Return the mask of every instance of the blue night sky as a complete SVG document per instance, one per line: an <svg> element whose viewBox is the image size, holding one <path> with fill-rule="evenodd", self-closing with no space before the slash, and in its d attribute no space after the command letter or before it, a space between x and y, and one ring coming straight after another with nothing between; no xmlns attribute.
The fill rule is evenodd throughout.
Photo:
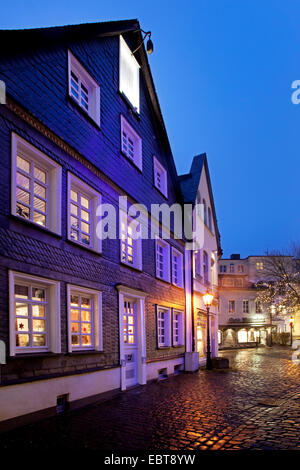
<svg viewBox="0 0 300 470"><path fill-rule="evenodd" d="M155 51L149 60L179 174L188 171L194 154L207 152L223 249L225 257L234 252L242 255L263 254L268 249L284 249L293 241L299 241L300 225L299 207L300 199L299 179L300 171L299 148L300 106L291 103L291 83L300 78L299 44L300 40L299 20L300 14L300 1L255 0L177 1L118 1L74 0L69 2L61 0L44 1L36 0L17 0L1 5L0 28L27 28L137 18L144 30L151 30Z"/></svg>

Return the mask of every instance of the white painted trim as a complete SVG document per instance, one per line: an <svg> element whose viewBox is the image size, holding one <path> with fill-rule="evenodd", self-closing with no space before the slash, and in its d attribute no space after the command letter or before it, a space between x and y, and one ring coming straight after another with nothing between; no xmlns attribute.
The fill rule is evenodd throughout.
<svg viewBox="0 0 300 470"><path fill-rule="evenodd" d="M142 171L142 166L143 162L142 155L142 139L140 136L130 124L122 114L121 115L121 148L122 152L126 155L129 160L133 163ZM134 156L132 160L129 155L127 155L123 149L123 130L127 133L129 134L136 146L136 151L134 152Z"/></svg>
<svg viewBox="0 0 300 470"><path fill-rule="evenodd" d="M157 343L158 349L162 349L166 347L171 347L172 345L172 321L171 308L162 306L161 305L157 305L156 312L156 325ZM165 320L165 325L164 327L165 331L165 343L160 343L159 340L159 330L158 325L159 311L163 311L167 314L167 318Z"/></svg>
<svg viewBox="0 0 300 470"><path fill-rule="evenodd" d="M20 354L26 354L39 353L40 351L35 348L22 349L18 354L15 345L15 328L14 287L16 279L24 280L24 282L32 284L37 283L44 285L49 289L49 301L47 314L48 316L48 335L49 341L47 350L56 353L61 353L61 332L60 309L60 282L45 278L29 275L25 273L9 270L9 309L10 341L10 356L14 356Z"/></svg>
<svg viewBox="0 0 300 470"><path fill-rule="evenodd" d="M69 171L68 170L67 197L67 219L68 239L74 243L84 247L89 248L99 253L103 252L102 251L102 240L97 235L97 224L102 222L100 220L98 223L97 209L101 204L102 199L101 194L79 178ZM92 221L92 230L90 235L92 241L91 245L87 245L71 238L71 228L70 203L71 205L70 195L71 187L76 187L85 194L92 202L92 211L91 215Z"/></svg>
<svg viewBox="0 0 300 470"><path fill-rule="evenodd" d="M79 105L81 109L89 115L96 123L100 128L100 86L87 71L69 49L68 51L68 93L71 98ZM89 102L90 106L88 111L81 105L80 100L78 101L71 93L71 88L70 84L71 78L71 68L79 76L80 80L84 81L89 90Z"/></svg>
<svg viewBox="0 0 300 470"><path fill-rule="evenodd" d="M140 83L139 72L140 66L126 42L120 34L119 51L119 91L125 95L133 107L139 114L140 110ZM129 67L131 67L133 74L136 74L136 82L137 90L135 90L136 97L127 96L130 94L124 85L122 78L122 69L121 65L122 61L121 59L122 55L122 49L127 58L127 62Z"/></svg>
<svg viewBox="0 0 300 470"><path fill-rule="evenodd" d="M192 329L192 325L191 296L191 283L192 255L192 251L186 249L185 252L185 258L184 256L185 262L185 302L186 306L185 311L185 336L186 352L192 352L192 338L193 334Z"/></svg>
<svg viewBox="0 0 300 470"><path fill-rule="evenodd" d="M92 289L76 285L71 284L67 284L67 315L68 323L67 321L68 335L68 352L80 351L88 350L103 351L103 337L102 314L102 292ZM71 326L71 314L70 312L71 308L70 301L71 291L82 294L88 294L93 296L93 320L94 344L92 348L79 347L73 348L72 345L72 338L70 326Z"/></svg>
<svg viewBox="0 0 300 470"><path fill-rule="evenodd" d="M183 264L183 260L184 256L183 253L176 249L177 248L172 247L171 250L171 255L172 275L172 284L177 286L178 287L183 288L184 286ZM174 271L173 254L175 254L177 258L179 258L178 268L180 269L180 277L179 275L181 282L179 283L175 283L174 278Z"/></svg>
<svg viewBox="0 0 300 470"><path fill-rule="evenodd" d="M16 162L18 154L31 162L38 163L47 171L48 179L48 210L48 219L46 227L35 223L33 220L25 219L25 220L46 230L50 230L55 233L61 236L61 207L62 167L49 157L17 134L13 132L11 134L11 210L12 214L22 219L16 212L16 180L17 166Z"/></svg>
<svg viewBox="0 0 300 470"><path fill-rule="evenodd" d="M166 168L162 165L155 155L153 155L153 159L154 177L154 185L167 199L168 195L168 181L167 172ZM163 183L163 187L159 188L157 185L156 178L156 171L157 169L160 173L163 180L162 183Z"/></svg>
<svg viewBox="0 0 300 470"><path fill-rule="evenodd" d="M140 296L140 290L138 296L132 294L132 289L121 286L118 286L119 294L119 330L120 352L120 377L121 389L122 391L126 390L126 371L125 350L123 332L123 318L124 298L131 298L133 302L136 302L137 312L136 311L138 330L137 335L138 339L137 360L137 378L139 384L146 384L146 344L145 321L145 296Z"/></svg>
<svg viewBox="0 0 300 470"><path fill-rule="evenodd" d="M170 244L166 241L158 237L156 237L155 244L155 251L156 271L156 276L157 278L165 281L170 283L171 282L170 255ZM157 264L157 247L159 244L166 248L166 255L164 258L164 264L166 261L166 273L167 273L166 277L163 277L159 276L158 271Z"/></svg>

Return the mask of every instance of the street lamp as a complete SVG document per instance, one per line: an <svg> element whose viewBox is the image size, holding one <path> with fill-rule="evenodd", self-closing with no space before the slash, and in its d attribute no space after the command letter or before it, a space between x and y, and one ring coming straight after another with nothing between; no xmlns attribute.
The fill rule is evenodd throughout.
<svg viewBox="0 0 300 470"><path fill-rule="evenodd" d="M290 327L291 343L291 347L293 343L293 329L294 323L294 319L291 315L290 320Z"/></svg>
<svg viewBox="0 0 300 470"><path fill-rule="evenodd" d="M211 371L212 367L211 351L210 342L210 332L209 311L210 307L212 304L214 296L207 291L203 296L203 300L205 307L206 305L207 313L207 352L206 369Z"/></svg>

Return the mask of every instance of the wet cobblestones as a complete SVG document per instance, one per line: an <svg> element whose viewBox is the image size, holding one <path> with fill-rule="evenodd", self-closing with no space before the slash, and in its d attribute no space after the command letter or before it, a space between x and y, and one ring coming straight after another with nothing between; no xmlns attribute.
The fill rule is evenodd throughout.
<svg viewBox="0 0 300 470"><path fill-rule="evenodd" d="M230 359L230 371L210 371L202 370L194 374L183 374L169 379L130 390L105 403L100 403L78 410L23 427L0 436L0 448L52 449L57 448L75 449L85 448L110 451L133 450L180 450L279 449L300 450L300 366L291 362L291 351L277 347L267 349L256 349L225 352L220 353Z"/></svg>

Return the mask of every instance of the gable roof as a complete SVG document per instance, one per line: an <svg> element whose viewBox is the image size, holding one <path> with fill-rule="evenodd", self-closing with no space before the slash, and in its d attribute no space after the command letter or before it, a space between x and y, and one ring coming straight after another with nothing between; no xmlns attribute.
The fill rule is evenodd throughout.
<svg viewBox="0 0 300 470"><path fill-rule="evenodd" d="M182 194L184 203L189 204L195 205L201 176L203 171L205 171L211 206L212 213L214 221L214 224L219 256L221 256L222 252L220 240L220 234L218 229L218 225L217 221L212 188L206 153L201 153L203 154L196 155L193 159L190 171L188 174L180 175L178 179Z"/></svg>
<svg viewBox="0 0 300 470"><path fill-rule="evenodd" d="M0 30L0 40L5 46L0 53L0 57L18 55L28 52L32 52L41 47L46 47L52 44L66 43L81 40L95 39L97 38L122 35L129 38L134 48L136 48L142 44L135 54L139 61L151 102L154 113L155 122L158 134L162 142L167 158L169 169L178 198L181 197L176 167L162 114L146 52L140 25L138 19L130 19L130 20L90 23L42 28L11 30Z"/></svg>

